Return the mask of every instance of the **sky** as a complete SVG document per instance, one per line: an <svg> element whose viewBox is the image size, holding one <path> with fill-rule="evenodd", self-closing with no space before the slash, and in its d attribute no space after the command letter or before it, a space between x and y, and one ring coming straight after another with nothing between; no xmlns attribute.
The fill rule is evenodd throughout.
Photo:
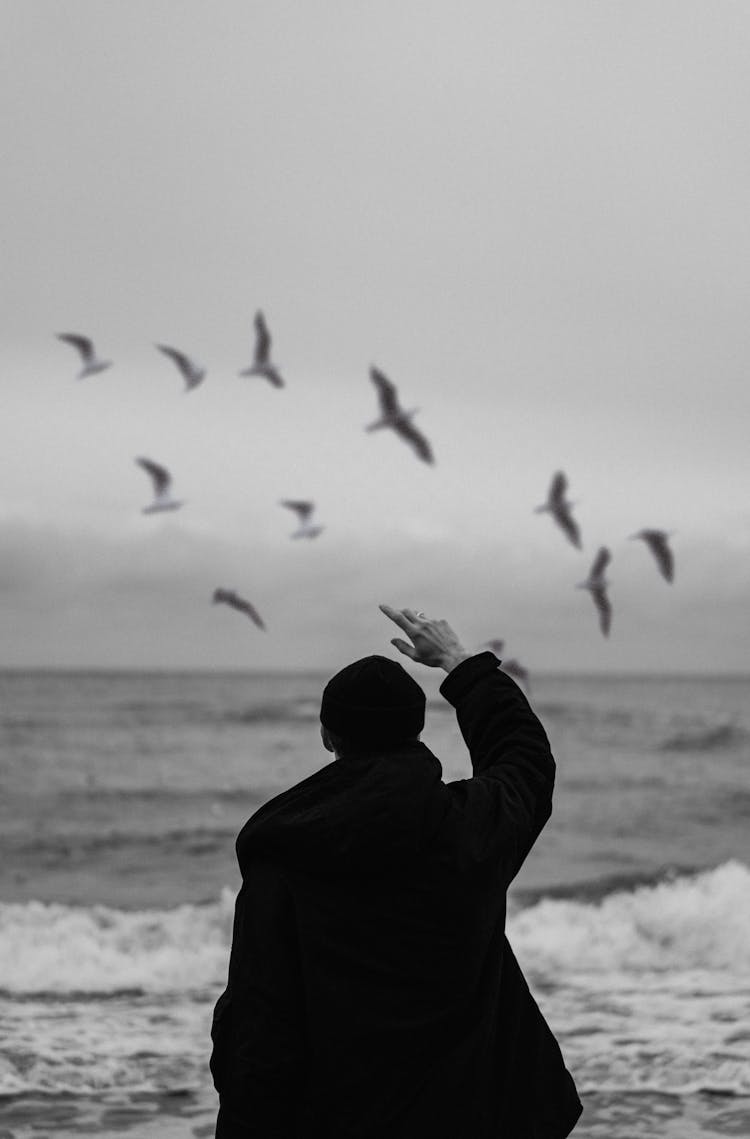
<svg viewBox="0 0 750 1139"><path fill-rule="evenodd" d="M331 668L373 651L396 655L380 601L449 619L469 650L496 636L533 671L749 671L750 613L750 8L738 2L567 0L435 0L214 1L186 0L2 0L0 128L6 142L0 221L3 263L0 315L0 667ZM363 432L378 410L368 370L373 363L388 375L434 447L436 465L428 467L391 431ZM548 516L534 514L556 470L565 470L585 548L574 550ZM612 635L602 637L589 595L576 587L602 544L611 550ZM286 388L237 375L252 359L255 311L265 312ZM139 454L168 466L182 509L144 516L151 490ZM676 581L664 583L644 545L627 537L644 526L673 530ZM325 531L314 541L295 541L283 498L312 498ZM57 332L85 333L113 367L79 381L77 356ZM155 343L176 345L207 367L206 380L190 393ZM262 612L268 632L210 600L215 587L234 588Z"/></svg>

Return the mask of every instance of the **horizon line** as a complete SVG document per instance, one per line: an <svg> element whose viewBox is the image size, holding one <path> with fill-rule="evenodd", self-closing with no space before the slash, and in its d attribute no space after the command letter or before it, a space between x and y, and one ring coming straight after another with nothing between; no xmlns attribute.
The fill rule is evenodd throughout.
<svg viewBox="0 0 750 1139"><path fill-rule="evenodd" d="M333 675L329 666L274 667L262 668L229 666L225 667L170 665L48 665L32 664L26 665L0 664L0 674L34 673L84 675L98 674L113 675L229 675L245 676L294 675ZM565 668L529 670L531 675L537 678L564 679L713 679L750 680L750 672L737 670L689 670L641 669L598 670ZM438 675L441 670L434 667L431 671Z"/></svg>

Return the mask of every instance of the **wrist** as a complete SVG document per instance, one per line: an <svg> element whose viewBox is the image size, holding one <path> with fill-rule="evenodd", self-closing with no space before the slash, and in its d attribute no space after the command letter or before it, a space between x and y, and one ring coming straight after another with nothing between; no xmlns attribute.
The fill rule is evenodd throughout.
<svg viewBox="0 0 750 1139"><path fill-rule="evenodd" d="M463 650L461 650L444 655L439 665L449 674L459 664L468 659L471 654Z"/></svg>

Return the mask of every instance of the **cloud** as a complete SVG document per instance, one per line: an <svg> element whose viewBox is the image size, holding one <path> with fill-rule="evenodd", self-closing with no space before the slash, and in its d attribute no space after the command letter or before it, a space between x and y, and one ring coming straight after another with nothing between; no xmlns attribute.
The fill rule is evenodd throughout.
<svg viewBox="0 0 750 1139"><path fill-rule="evenodd" d="M376 608L381 601L418 607L452 622L471 649L492 636L505 637L509 651L537 670L740 669L745 665L750 593L741 549L686 542L679 546L675 586L664 584L639 543L624 543L613 557L611 594L615 611L612 638L601 638L589 597L573 585L585 575L586 557L550 537L542 556L489 539L483 546L464 544L445 536L394 531L347 541L325 534L315 542L229 540L187 527L176 517L145 530L116 535L11 521L0 524L0 542L4 551L0 575L0 630L5 665L231 668L329 668L375 649L386 650L394 632ZM238 615L209 603L216 586L233 587L253 601L265 618L269 634L263 635Z"/></svg>

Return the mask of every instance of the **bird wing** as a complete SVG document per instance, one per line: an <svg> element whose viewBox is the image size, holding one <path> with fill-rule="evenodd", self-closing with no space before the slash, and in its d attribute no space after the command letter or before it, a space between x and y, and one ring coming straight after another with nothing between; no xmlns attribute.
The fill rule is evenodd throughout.
<svg viewBox="0 0 750 1139"><path fill-rule="evenodd" d="M611 560L611 555L607 547L601 547L598 552L591 567L589 578L593 580L601 578L605 569Z"/></svg>
<svg viewBox="0 0 750 1139"><path fill-rule="evenodd" d="M162 495L167 491L172 481L171 476L167 469L151 460L139 456L135 461L139 465L148 473L152 480L155 494Z"/></svg>
<svg viewBox="0 0 750 1139"><path fill-rule="evenodd" d="M425 436L420 432L410 420L400 420L393 425L398 435L411 444L418 456L425 462L430 464L434 463L434 456L429 442Z"/></svg>
<svg viewBox="0 0 750 1139"><path fill-rule="evenodd" d="M556 504L553 510L553 516L555 520L571 542L577 548L581 548L580 530L569 509L566 505L560 504Z"/></svg>
<svg viewBox="0 0 750 1139"><path fill-rule="evenodd" d="M256 626L265 631L265 625L258 612L251 603L237 596L231 603L235 608L249 616Z"/></svg>
<svg viewBox="0 0 750 1139"><path fill-rule="evenodd" d="M669 582L673 581L674 571L674 559L672 551L668 545L667 536L663 531L646 531L643 536L656 561L662 576Z"/></svg>
<svg viewBox="0 0 750 1139"><path fill-rule="evenodd" d="M262 375L274 386L278 388L284 387L284 381L277 369L273 365L267 364L262 366Z"/></svg>
<svg viewBox="0 0 750 1139"><path fill-rule="evenodd" d="M611 623L612 608L604 586L591 588L590 592L599 615L599 622L602 633L606 636L609 634Z"/></svg>
<svg viewBox="0 0 750 1139"><path fill-rule="evenodd" d="M212 603L228 603L231 595L230 591L228 591L222 588L216 588L213 593L212 598Z"/></svg>
<svg viewBox="0 0 750 1139"><path fill-rule="evenodd" d="M58 339L71 345L77 349L81 356L84 363L89 364L95 359L95 355L93 343L89 338L78 334L64 333L62 334L56 334Z"/></svg>
<svg viewBox="0 0 750 1139"><path fill-rule="evenodd" d="M314 503L309 501L295 500L283 500L280 504L296 512L301 522L306 521L310 516L314 508Z"/></svg>
<svg viewBox="0 0 750 1139"><path fill-rule="evenodd" d="M370 378L377 388L380 407L384 416L395 416L400 410L396 386L376 367L372 366L370 370Z"/></svg>
<svg viewBox="0 0 750 1139"><path fill-rule="evenodd" d="M254 359L256 366L265 365L269 360L270 355L271 339L265 320L263 313L259 311L255 315L254 323L256 334L256 342L255 346Z"/></svg>
<svg viewBox="0 0 750 1139"><path fill-rule="evenodd" d="M194 379L196 371L195 365L186 354L174 348L168 346L157 344L156 348L171 359L172 359L185 379L189 381Z"/></svg>
<svg viewBox="0 0 750 1139"><path fill-rule="evenodd" d="M567 479L564 473L560 471L555 473L552 479L548 493L548 501L551 506L563 505L564 501L565 492L567 488Z"/></svg>

